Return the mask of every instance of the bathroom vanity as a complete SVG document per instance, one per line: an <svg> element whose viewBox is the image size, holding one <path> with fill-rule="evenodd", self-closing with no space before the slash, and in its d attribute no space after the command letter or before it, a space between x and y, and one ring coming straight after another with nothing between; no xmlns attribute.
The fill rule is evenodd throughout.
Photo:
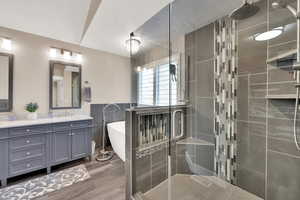
<svg viewBox="0 0 300 200"><path fill-rule="evenodd" d="M0 178L2 186L6 186L8 178L24 174L30 172L42 169L46 169L49 174L52 166L78 159L91 156L92 126L92 118L87 116L71 116L69 117L56 117L44 119L32 120L0 121Z"/></svg>

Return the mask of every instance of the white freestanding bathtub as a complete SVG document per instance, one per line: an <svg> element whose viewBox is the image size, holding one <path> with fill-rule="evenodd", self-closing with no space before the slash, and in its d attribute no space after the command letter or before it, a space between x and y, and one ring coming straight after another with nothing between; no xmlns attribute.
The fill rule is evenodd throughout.
<svg viewBox="0 0 300 200"><path fill-rule="evenodd" d="M125 163L125 121L120 121L118 122L108 123L107 126L109 138L114 151Z"/></svg>

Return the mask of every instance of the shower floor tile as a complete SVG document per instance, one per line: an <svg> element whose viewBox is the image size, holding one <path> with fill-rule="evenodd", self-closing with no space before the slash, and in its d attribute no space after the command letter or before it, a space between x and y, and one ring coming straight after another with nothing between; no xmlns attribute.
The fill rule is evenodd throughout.
<svg viewBox="0 0 300 200"><path fill-rule="evenodd" d="M264 200L248 192L230 184L214 176L205 176L185 175L177 174L170 179L163 182L143 195L143 200L206 200Z"/></svg>

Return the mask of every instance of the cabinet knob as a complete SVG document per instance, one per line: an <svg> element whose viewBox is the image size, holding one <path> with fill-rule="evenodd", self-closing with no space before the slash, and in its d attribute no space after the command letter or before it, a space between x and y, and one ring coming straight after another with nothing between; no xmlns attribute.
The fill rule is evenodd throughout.
<svg viewBox="0 0 300 200"><path fill-rule="evenodd" d="M30 140L27 140L26 143L29 144L30 142Z"/></svg>
<svg viewBox="0 0 300 200"><path fill-rule="evenodd" d="M27 168L31 167L31 164L27 164L26 166Z"/></svg>
<svg viewBox="0 0 300 200"><path fill-rule="evenodd" d="M32 154L29 152L27 152L26 155L29 156Z"/></svg>
<svg viewBox="0 0 300 200"><path fill-rule="evenodd" d="M30 132L30 129L27 129L26 132Z"/></svg>

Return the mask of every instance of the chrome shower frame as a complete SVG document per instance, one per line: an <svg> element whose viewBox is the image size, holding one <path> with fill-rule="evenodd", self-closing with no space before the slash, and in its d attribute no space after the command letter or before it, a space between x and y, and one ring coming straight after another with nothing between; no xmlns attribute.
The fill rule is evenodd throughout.
<svg viewBox="0 0 300 200"><path fill-rule="evenodd" d="M102 162L110 160L113 157L114 153L113 151L107 151L105 147L106 137L106 122L107 124L106 117L106 109L113 106L113 107L117 108L118 111L122 111L121 110L120 106L114 103L112 104L108 104L103 108L102 113L102 127L103 125L102 134L102 148L99 152L99 154L96 158L96 161Z"/></svg>

